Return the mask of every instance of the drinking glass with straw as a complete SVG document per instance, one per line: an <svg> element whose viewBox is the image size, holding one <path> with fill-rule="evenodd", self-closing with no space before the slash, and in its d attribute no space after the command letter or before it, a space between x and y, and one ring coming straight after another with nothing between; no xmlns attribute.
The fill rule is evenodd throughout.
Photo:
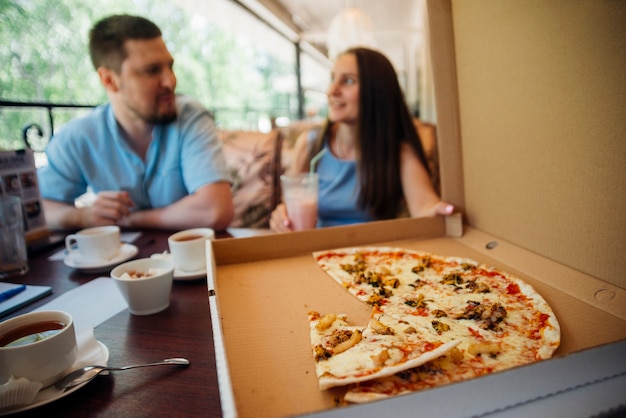
<svg viewBox="0 0 626 418"><path fill-rule="evenodd" d="M325 151L325 149L321 151L311 160L309 172L293 175L281 175L281 182L283 193L283 199L285 203L288 216L293 226L294 230L298 231L316 228L317 222L318 196L318 176L315 170L315 166Z"/></svg>

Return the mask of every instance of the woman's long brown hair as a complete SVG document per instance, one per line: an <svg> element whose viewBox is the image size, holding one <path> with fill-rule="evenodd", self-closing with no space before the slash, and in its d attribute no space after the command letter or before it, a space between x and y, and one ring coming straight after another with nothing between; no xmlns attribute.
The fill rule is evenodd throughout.
<svg viewBox="0 0 626 418"><path fill-rule="evenodd" d="M428 165L422 145L392 64L382 53L366 48L351 48L343 54L355 54L359 73L359 118L357 132L361 142L357 144L360 157L357 164L361 187L358 203L363 208L368 210L377 219L389 219L397 217L403 200L403 194L400 175L400 155L402 142L408 143L415 151L427 172Z"/></svg>

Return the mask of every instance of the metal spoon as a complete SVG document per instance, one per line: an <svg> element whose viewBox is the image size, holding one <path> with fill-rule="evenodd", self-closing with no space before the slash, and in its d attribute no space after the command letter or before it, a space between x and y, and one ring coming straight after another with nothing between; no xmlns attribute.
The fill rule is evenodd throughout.
<svg viewBox="0 0 626 418"><path fill-rule="evenodd" d="M172 358L157 362L135 365L131 365L120 367L108 367L96 365L85 366L70 373L54 384L55 387L60 390L65 390L80 384L88 382L104 371L118 371L136 368L163 365L189 365L190 363L186 358Z"/></svg>

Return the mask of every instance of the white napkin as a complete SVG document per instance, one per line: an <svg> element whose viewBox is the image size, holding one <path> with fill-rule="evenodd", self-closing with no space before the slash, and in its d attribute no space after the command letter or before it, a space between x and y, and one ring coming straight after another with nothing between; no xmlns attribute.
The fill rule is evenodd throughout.
<svg viewBox="0 0 626 418"><path fill-rule="evenodd" d="M166 250L161 253L155 253L150 256L150 258L156 259L160 259L170 261L172 261L172 257L168 250Z"/></svg>
<svg viewBox="0 0 626 418"><path fill-rule="evenodd" d="M50 302L36 309L36 311L49 310L60 310L68 313L73 316L77 336L85 329L92 329L128 307L126 303L112 279L109 277L100 277L62 294Z"/></svg>
<svg viewBox="0 0 626 418"><path fill-rule="evenodd" d="M266 228L227 228L227 232L235 238L243 238L259 236L268 235L274 234L271 230Z"/></svg>
<svg viewBox="0 0 626 418"><path fill-rule="evenodd" d="M102 349L95 337L93 332L93 328L86 328L76 333L77 345L77 361L73 364L72 369L73 370L89 365L99 364L100 365L107 365L105 364L101 364L102 354Z"/></svg>
<svg viewBox="0 0 626 418"><path fill-rule="evenodd" d="M18 405L23 405L31 403L43 385L39 382L34 382L24 378L19 378L17 379L12 375L9 380L1 385L0 386L0 411L5 408L9 408Z"/></svg>

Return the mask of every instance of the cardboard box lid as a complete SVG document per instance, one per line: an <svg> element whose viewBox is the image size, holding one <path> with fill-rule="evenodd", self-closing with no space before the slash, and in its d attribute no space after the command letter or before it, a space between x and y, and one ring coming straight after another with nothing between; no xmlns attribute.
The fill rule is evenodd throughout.
<svg viewBox="0 0 626 418"><path fill-rule="evenodd" d="M470 225L622 288L626 288L626 222L622 219L626 213L624 115L626 104L626 3L583 1L574 8L568 0L544 2L481 0L480 7L463 0L428 0L429 36L437 114L438 142L443 197L463 210Z"/></svg>

